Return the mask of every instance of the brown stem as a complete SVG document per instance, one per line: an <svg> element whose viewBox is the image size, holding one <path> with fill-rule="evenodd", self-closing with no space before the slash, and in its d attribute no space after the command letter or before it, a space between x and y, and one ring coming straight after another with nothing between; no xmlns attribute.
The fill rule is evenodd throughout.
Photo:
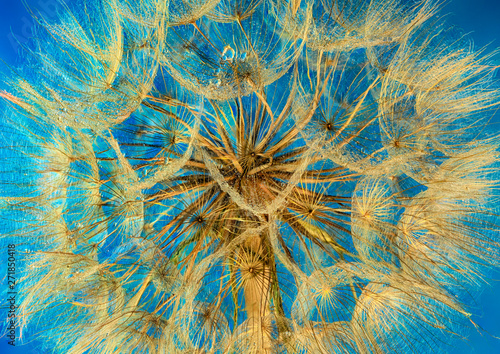
<svg viewBox="0 0 500 354"><path fill-rule="evenodd" d="M262 244L261 236L257 235L250 238L246 241L244 249L240 253L240 264L242 275L243 285L243 289L245 300L245 308L248 320L248 326L247 331L251 333L252 343L252 353L257 354L270 354L272 349L271 340L270 307L270 287L271 283L270 268L268 264L268 257Z"/></svg>

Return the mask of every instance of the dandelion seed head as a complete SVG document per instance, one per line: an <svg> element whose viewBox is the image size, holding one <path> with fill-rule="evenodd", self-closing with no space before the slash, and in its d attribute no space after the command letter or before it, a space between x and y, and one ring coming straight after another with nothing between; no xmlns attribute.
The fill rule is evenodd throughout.
<svg viewBox="0 0 500 354"><path fill-rule="evenodd" d="M66 8L56 21L40 21L40 35L30 52L36 60L0 92L12 117L5 126L24 142L2 147L18 165L24 160L24 178L17 173L15 164L3 163L1 211L17 224L2 236L2 242L20 244L30 249L21 265L19 324L23 331L35 331L55 353L301 353L378 353L441 352L452 338L463 336L470 321L472 300L488 269L498 266L498 213L494 205L497 198L498 140L489 130L488 120L500 101L489 56L474 50L436 18L437 4L431 1L299 0L173 0L104 0L79 8Z"/></svg>

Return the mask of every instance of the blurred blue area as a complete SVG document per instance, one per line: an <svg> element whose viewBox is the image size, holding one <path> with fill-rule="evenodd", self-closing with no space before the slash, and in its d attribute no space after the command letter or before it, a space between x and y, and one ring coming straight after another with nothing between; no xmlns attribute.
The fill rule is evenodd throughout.
<svg viewBox="0 0 500 354"><path fill-rule="evenodd" d="M14 68L22 65L22 58L19 54L23 47L34 34L35 22L29 12L42 14L45 18L55 19L58 10L62 8L58 0L24 0L29 9L20 0L0 0L0 58L4 65L0 64L0 72L7 73L7 66ZM491 51L500 46L500 0L448 0L443 7L441 14L447 22L460 28L472 38L477 49L488 45L487 52ZM491 354L500 353L500 340L492 336L500 337L500 273L484 275L488 278L492 279L479 298L476 307L479 315L472 316L472 320L485 331L472 331L466 341L456 343L456 347L450 348L449 352L459 354ZM27 344L20 346L21 342L17 341L17 346L13 347L7 344L7 338L0 338L0 354L45 354L40 348L40 343L31 341L27 338ZM500 115L497 114L491 128L500 131ZM0 315L4 318L4 305L5 299L1 299ZM500 65L500 55L495 55L494 60L496 65ZM1 275L2 282L0 286L5 287L3 275Z"/></svg>
<svg viewBox="0 0 500 354"><path fill-rule="evenodd" d="M48 19L55 19L58 11L61 7L59 0L40 0L12 1L0 0L0 56L2 61L9 66L21 64L19 55L22 51L22 49L35 34L36 22L32 15L41 16ZM5 72L4 66L1 70Z"/></svg>

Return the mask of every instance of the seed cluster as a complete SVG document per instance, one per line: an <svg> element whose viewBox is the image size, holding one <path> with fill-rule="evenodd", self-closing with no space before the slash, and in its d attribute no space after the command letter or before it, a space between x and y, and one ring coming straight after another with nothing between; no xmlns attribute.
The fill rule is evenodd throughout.
<svg viewBox="0 0 500 354"><path fill-rule="evenodd" d="M499 265L498 222L495 209L498 138L488 135L487 121L500 100L486 56L466 48L464 39L440 25L432 1L366 0L96 0L87 7L64 11L57 23L42 22L43 33L32 50L37 60L0 95L10 106L8 128L25 141L4 149L25 164L22 181L7 181L15 173L5 168L3 210L18 216L16 228L2 237L31 249L23 268L18 314L22 330L42 336L54 353L257 353L420 353L441 351L452 333L462 336L471 316L467 307L486 267Z"/></svg>

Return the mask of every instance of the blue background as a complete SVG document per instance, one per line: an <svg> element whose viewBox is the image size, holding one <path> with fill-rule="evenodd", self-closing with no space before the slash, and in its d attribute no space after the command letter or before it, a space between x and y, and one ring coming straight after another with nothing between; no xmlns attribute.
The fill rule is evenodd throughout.
<svg viewBox="0 0 500 354"><path fill-rule="evenodd" d="M30 15L30 11L43 13L50 19L55 19L57 11L62 9L57 0L25 0L30 9L26 8L20 0L0 0L0 57L5 65L0 64L0 72L7 72L6 65L15 67L23 64L19 54L22 49L22 45L26 45L29 38L33 36L34 22ZM488 45L489 52L500 46L500 0L451 0L446 2L440 13L447 23L463 29L473 39L476 49ZM485 330L481 333L472 330L467 341L457 342L455 348L451 348L449 353L464 354L472 353L489 354L500 353L500 340L492 336L500 337L500 273L488 275L490 279L490 285L486 286L476 305L478 315L473 316L473 321ZM7 338L0 338L0 354L44 354L37 346L37 342L31 342L28 337L25 345L14 347L7 344ZM496 116L494 128L500 132L500 115ZM495 57L496 65L500 65L500 54ZM4 307L5 299L0 299L2 303L0 306ZM75 3L83 3L83 0L73 1ZM3 279L1 286L6 286ZM498 72L496 78L500 78ZM17 344L21 344L18 339Z"/></svg>

